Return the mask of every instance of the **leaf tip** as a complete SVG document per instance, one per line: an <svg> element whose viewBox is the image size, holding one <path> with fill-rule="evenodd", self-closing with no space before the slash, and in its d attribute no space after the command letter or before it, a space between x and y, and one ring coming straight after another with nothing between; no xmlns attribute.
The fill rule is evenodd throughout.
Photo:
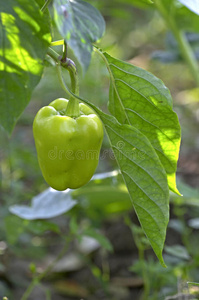
<svg viewBox="0 0 199 300"><path fill-rule="evenodd" d="M164 261L163 258L160 260L160 262L162 266L162 267L167 268L167 266Z"/></svg>

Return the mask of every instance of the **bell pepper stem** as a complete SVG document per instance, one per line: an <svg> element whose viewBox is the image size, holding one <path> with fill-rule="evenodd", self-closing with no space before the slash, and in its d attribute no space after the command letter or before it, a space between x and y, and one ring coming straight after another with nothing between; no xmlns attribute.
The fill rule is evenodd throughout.
<svg viewBox="0 0 199 300"><path fill-rule="evenodd" d="M67 105L66 115L75 118L79 116L80 115L79 106L79 101L66 90L65 85L62 74L62 67L68 70L70 76L71 84L71 90L74 94L79 95L79 87L77 71L75 63L70 59L66 57L66 47L64 50L64 54L62 57L55 51L51 48L49 46L47 53L57 64L57 71L59 80L62 87L67 94L70 95L68 106Z"/></svg>
<svg viewBox="0 0 199 300"><path fill-rule="evenodd" d="M64 39L63 50L63 55L61 61L64 65L66 62L67 68L67 69L69 72L71 83L71 89L75 94L79 94L78 79L76 66L74 62L71 59L67 58L67 44ZM69 99L69 102L66 111L66 115L74 118L79 116L80 115L79 106L79 101L75 98L72 95ZM63 80L63 77L62 78Z"/></svg>
<svg viewBox="0 0 199 300"><path fill-rule="evenodd" d="M71 96L69 100L68 105L66 111L66 115L72 117L76 118L77 117L80 115L79 104L79 102L75 97ZM71 83L73 80L73 74L72 76L70 72L71 79ZM74 88L74 93L77 94L76 90ZM73 88L72 89L73 91Z"/></svg>
<svg viewBox="0 0 199 300"><path fill-rule="evenodd" d="M69 65L68 69L70 77L71 83L71 89L75 95L76 94L79 95L79 89L78 78L76 68L73 62L73 61L68 59L69 61ZM80 115L79 106L79 102L75 97L71 96L70 95L69 102L67 107L66 114L67 116L74 117L74 118L79 116ZM63 76L62 79L63 81Z"/></svg>
<svg viewBox="0 0 199 300"><path fill-rule="evenodd" d="M79 106L79 100L69 93L68 89L66 89L66 87L65 83L63 79L61 67L61 63L57 63L57 72L59 80L61 85L64 90L70 97L66 112L66 115L74 118L78 117L80 115ZM77 76L76 78L74 72L70 70L70 72L68 69L70 75L71 81L71 88L74 92L74 94L78 94L79 91L77 81Z"/></svg>

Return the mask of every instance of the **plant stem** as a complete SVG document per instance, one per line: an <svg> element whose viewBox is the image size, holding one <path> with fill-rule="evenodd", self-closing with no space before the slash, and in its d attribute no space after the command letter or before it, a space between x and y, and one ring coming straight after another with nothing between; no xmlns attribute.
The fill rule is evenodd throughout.
<svg viewBox="0 0 199 300"><path fill-rule="evenodd" d="M54 266L63 256L66 252L67 248L68 250L68 245L71 240L72 239L68 239L67 243L65 245L59 254L53 262L39 275L34 278L24 293L21 299L22 300L27 300L30 295L32 292L35 286L39 284L42 279L51 271Z"/></svg>
<svg viewBox="0 0 199 300"><path fill-rule="evenodd" d="M144 249L141 247L138 248L139 258L139 262L140 260L142 271L141 269L142 275L142 276L144 283L144 291L142 296L142 300L147 300L149 296L150 288L150 282L148 278L147 272L146 271L146 267L144 255Z"/></svg>
<svg viewBox="0 0 199 300"><path fill-rule="evenodd" d="M80 114L79 106L79 102L75 97L71 96L69 100L69 102L67 106L66 115L69 116L74 117L74 118L79 116ZM70 69L69 71L71 82L71 89L73 93L78 95L79 94L79 90L77 81L77 77Z"/></svg>
<svg viewBox="0 0 199 300"><path fill-rule="evenodd" d="M47 55L48 55L56 62L60 61L61 57L58 53L51 48L49 47L47 51Z"/></svg>
<svg viewBox="0 0 199 300"><path fill-rule="evenodd" d="M70 76L71 84L71 90L74 94L79 95L79 90L78 77L76 67L74 62L70 59L65 57L66 56L61 57L58 53L51 48L48 48L47 54L54 60L56 61L57 65L58 77L60 81L60 83L62 87L70 97L66 112L66 115L72 117L76 118L80 115L79 108L79 101L73 96L69 93L65 86L65 84L62 75L61 67L63 67L68 70Z"/></svg>
<svg viewBox="0 0 199 300"><path fill-rule="evenodd" d="M66 62L67 60L67 44L64 39L63 46L63 51L62 60L60 61L64 62L62 61Z"/></svg>
<svg viewBox="0 0 199 300"><path fill-rule="evenodd" d="M88 100L81 97L70 90L65 83L62 77L62 73L61 68L62 67L66 68L68 71L68 68L60 61L60 57L58 53L52 49L50 48L49 47L47 54L57 62L57 69L58 75L60 82L61 85L64 90L69 96L74 98L84 103L88 106L92 108L99 117L100 119L100 115L103 114L103 112L92 103L88 101ZM77 94L79 89L77 84ZM74 66L73 66L74 69L76 67ZM70 67L72 68L72 66ZM100 114L99 113L100 111Z"/></svg>
<svg viewBox="0 0 199 300"><path fill-rule="evenodd" d="M183 57L187 63L197 85L198 87L199 85L199 69L198 64L190 45L187 40L185 34L178 27L176 23L174 18L170 15L163 5L162 0L155 0L154 2L158 11L159 11L167 25L170 29L175 37L178 43L181 53Z"/></svg>
<svg viewBox="0 0 199 300"><path fill-rule="evenodd" d="M46 0L46 1L41 9L42 12L44 12L47 7L51 1L52 0Z"/></svg>
<svg viewBox="0 0 199 300"><path fill-rule="evenodd" d="M65 83L63 79L61 67L61 63L57 63L57 72L60 83L64 91L69 95L70 95L70 99L67 107L66 114L68 116L75 118L79 116L80 115L79 106L79 102L75 97L71 95L65 85ZM71 87L72 91L74 94L78 94L78 90L77 79L73 71L69 70L68 70L70 75L71 81Z"/></svg>

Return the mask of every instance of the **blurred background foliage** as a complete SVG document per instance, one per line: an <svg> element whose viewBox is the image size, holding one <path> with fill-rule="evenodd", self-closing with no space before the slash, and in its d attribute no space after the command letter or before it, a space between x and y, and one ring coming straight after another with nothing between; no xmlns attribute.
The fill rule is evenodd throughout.
<svg viewBox="0 0 199 300"><path fill-rule="evenodd" d="M187 281L199 282L199 232L199 129L199 91L186 65L182 60L175 40L152 5L141 1L121 0L108 1L104 0L87 1L100 10L106 21L106 34L98 45L111 55L134 64L149 71L163 80L173 96L174 109L178 114L182 129L182 142L177 176L179 189L185 197L171 196L171 219L169 224L165 252L165 260L168 268L163 270L151 251L132 208L126 189L120 176L94 181L73 193L73 198L79 202L68 214L47 221L26 221L9 213L9 207L14 204L30 204L31 199L48 187L41 174L37 160L32 131L32 124L37 110L59 97L67 97L58 82L55 67L47 62L42 79L32 95L32 100L20 118L11 139L1 130L0 139L0 158L1 162L0 177L0 298L6 295L10 299L19 299L35 274L39 274L54 259L61 248L66 237L70 237L71 241L65 260L50 273L44 283L35 288L29 299L78 299L129 300L136 299L159 300L174 294L191 294L193 299L199 299L198 287L194 285L188 286ZM97 54L93 53L91 64L84 78L80 73L80 94L107 112L109 77L105 66ZM108 140L104 137L101 157L97 173L112 171L118 168L110 150ZM199 40L198 34L189 34L188 38L193 45L197 55ZM58 32L53 28L53 41L60 38ZM65 73L66 80L69 84L69 74ZM72 52L69 51L69 57L73 58ZM61 52L59 45L56 50ZM71 265L66 264L71 260Z"/></svg>

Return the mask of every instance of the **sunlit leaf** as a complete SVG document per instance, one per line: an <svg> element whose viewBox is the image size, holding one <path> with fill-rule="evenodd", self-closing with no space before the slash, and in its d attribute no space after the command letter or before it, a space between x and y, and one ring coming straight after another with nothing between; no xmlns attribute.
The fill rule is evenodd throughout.
<svg viewBox="0 0 199 300"><path fill-rule="evenodd" d="M0 1L0 123L8 133L11 133L18 118L23 111L30 100L31 92L38 83L41 77L43 69L43 60L50 42L50 31L49 22L45 16L40 12L40 8L34 1L28 2L25 0L8 0L4 1Z"/></svg>
<svg viewBox="0 0 199 300"><path fill-rule="evenodd" d="M172 108L172 99L168 89L165 86L162 81L157 78L152 74L131 64L119 60L112 57L106 53L104 53L109 71L111 75L111 84L114 92L110 93L109 102L109 108L111 112L119 121L133 126L146 136L151 143L167 173L168 183L171 190L177 193L179 193L176 187L176 181L175 176L180 144L180 127L177 115Z"/></svg>
<svg viewBox="0 0 199 300"><path fill-rule="evenodd" d="M97 112L102 120L106 129L107 134L117 162L122 174L135 210L142 227L153 249L163 266L165 265L162 256L162 252L166 235L166 229L169 218L169 191L167 181L166 173L160 161L158 156L147 138L138 130L132 126L119 124L115 118L104 113L97 109ZM93 108L95 107L91 104Z"/></svg>

